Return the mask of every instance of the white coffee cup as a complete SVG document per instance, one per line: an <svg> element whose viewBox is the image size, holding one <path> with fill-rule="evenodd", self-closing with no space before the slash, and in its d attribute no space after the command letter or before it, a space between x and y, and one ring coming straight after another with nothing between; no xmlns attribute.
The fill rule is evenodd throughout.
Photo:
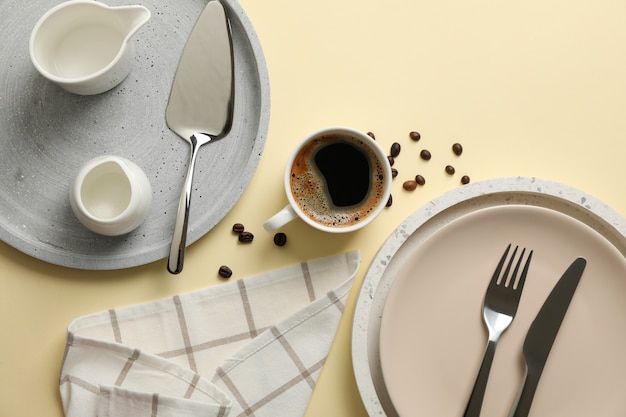
<svg viewBox="0 0 626 417"><path fill-rule="evenodd" d="M91 231L104 235L111 236L126 234L138 227L146 218L150 210L152 199L152 193L149 180L141 168L126 158L112 155L107 155L94 158L86 163L79 171L70 190L70 202L72 210L80 222Z"/></svg>
<svg viewBox="0 0 626 417"><path fill-rule="evenodd" d="M308 135L292 152L288 160L284 174L284 185L289 204L265 222L263 227L269 232L274 232L298 217L316 229L333 233L351 232L362 228L375 219L385 207L390 196L392 179L391 168L385 153L375 140L363 132L346 127L337 126L322 129Z"/></svg>
<svg viewBox="0 0 626 417"><path fill-rule="evenodd" d="M150 17L150 11L141 5L112 7L93 0L72 0L60 4L51 9L41 17L32 30L29 45L31 60L38 71L45 77L70 92L82 95L92 95L102 93L116 86L126 78L133 66L134 54L134 45L129 39Z"/></svg>

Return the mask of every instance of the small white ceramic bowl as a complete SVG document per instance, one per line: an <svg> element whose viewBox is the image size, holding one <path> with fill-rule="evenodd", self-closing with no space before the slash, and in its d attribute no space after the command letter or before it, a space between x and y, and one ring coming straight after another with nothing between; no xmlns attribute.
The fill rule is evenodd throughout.
<svg viewBox="0 0 626 417"><path fill-rule="evenodd" d="M75 215L83 225L94 232L104 235L111 236L126 234L138 227L145 219L149 212L152 200L152 190L148 179L144 172L136 164L122 157L109 155L95 158L86 163L78 172L70 191L70 204Z"/></svg>

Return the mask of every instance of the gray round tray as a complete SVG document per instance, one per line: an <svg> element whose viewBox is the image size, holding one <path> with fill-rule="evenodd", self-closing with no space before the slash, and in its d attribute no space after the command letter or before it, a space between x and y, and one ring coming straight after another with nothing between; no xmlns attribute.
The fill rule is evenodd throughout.
<svg viewBox="0 0 626 417"><path fill-rule="evenodd" d="M68 93L41 77L30 63L28 48L29 33L41 15L61 1L41 0L36 2L1 2L0 9L4 22L0 29L1 38L5 39L0 61L0 239L24 253L50 263L81 269L115 269L133 267L165 258L168 254L177 208L190 151L188 143L169 130L165 121L165 111L171 85L183 47L195 21L206 4L206 0L180 0L169 2L157 0L140 0L152 13L151 19L132 38L136 48L135 64L128 78L112 90L97 96L79 96ZM191 244L208 232L231 210L247 186L258 164L264 145L269 122L270 104L268 75L261 47L253 28L241 7L235 0L223 0L232 24L235 64L235 110L232 130L227 137L200 148L195 173L187 243ZM100 236L84 228L73 215L69 202L69 188L79 168L91 158L104 154L115 154L132 160L146 172L153 188L153 205L147 220L133 232L119 237ZM116 0L104 2L112 6L131 4Z"/></svg>

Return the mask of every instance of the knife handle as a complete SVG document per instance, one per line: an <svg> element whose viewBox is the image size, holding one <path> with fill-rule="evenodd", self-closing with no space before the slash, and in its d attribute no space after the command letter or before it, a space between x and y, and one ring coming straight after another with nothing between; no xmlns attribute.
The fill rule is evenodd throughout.
<svg viewBox="0 0 626 417"><path fill-rule="evenodd" d="M535 393L540 379L541 373L529 371L527 368L524 378L522 386L519 391L510 413L508 417L527 417L531 408Z"/></svg>
<svg viewBox="0 0 626 417"><path fill-rule="evenodd" d="M463 416L466 417L478 417L480 414L490 372L493 361L495 355L497 340L490 337L484 355L481 365L472 390L470 397Z"/></svg>
<svg viewBox="0 0 626 417"><path fill-rule="evenodd" d="M197 154L199 148L197 139L193 134L190 139L191 147L191 153L189 161L188 168L179 202L174 230L170 250L167 267L168 271L173 274L177 274L181 272L183 268L189 216L192 188L193 176Z"/></svg>

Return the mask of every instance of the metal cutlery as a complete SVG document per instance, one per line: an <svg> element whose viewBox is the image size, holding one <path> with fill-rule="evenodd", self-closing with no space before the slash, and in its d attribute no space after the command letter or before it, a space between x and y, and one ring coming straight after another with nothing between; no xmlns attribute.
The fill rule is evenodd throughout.
<svg viewBox="0 0 626 417"><path fill-rule="evenodd" d="M483 318L488 330L488 342L480 368L464 413L464 417L479 417L491 367L495 354L496 346L501 335L509 326L515 317L532 257L533 251L530 251L521 271L522 263L526 250L522 249L521 254L514 263L518 249L516 245L503 273L501 274L511 247L509 243L494 272L486 292L483 302Z"/></svg>
<svg viewBox="0 0 626 417"><path fill-rule="evenodd" d="M569 267L557 283L544 303L529 329L523 347L523 355L526 366L526 370L523 382L511 411L509 417L526 417L529 413L537 386L557 334L586 265L586 260L578 257Z"/></svg>
<svg viewBox="0 0 626 417"><path fill-rule="evenodd" d="M195 24L182 53L170 94L166 111L166 122L171 130L190 143L191 151L185 180L179 203L167 267L171 273L176 274L182 272L187 235L194 168L199 148L205 144L225 137L231 129L233 114L234 91L233 56L230 24L223 5L217 0L211 0L207 5Z"/></svg>

